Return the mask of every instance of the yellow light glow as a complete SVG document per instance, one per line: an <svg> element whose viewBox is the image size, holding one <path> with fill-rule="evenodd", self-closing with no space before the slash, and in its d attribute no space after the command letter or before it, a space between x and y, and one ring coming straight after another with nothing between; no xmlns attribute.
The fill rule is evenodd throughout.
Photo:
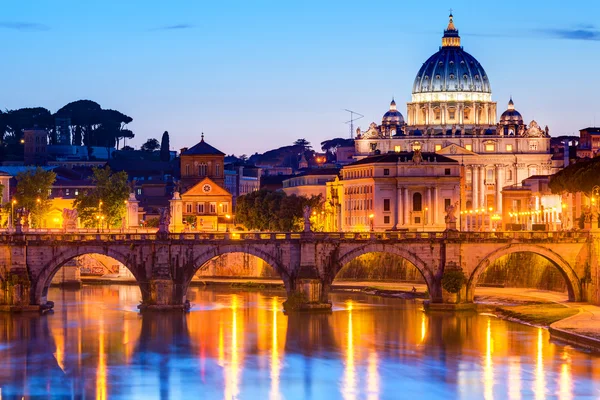
<svg viewBox="0 0 600 400"><path fill-rule="evenodd" d="M375 218L374 217L374 214L370 214L369 217L371 219Z"/></svg>
<svg viewBox="0 0 600 400"><path fill-rule="evenodd" d="M543 351L543 332L542 328L538 328L537 353L537 360L535 374L535 384L534 391L536 399L545 399L546 395L546 385L544 368Z"/></svg>
<svg viewBox="0 0 600 400"><path fill-rule="evenodd" d="M271 377L271 382L270 399L276 400L281 398L279 385L280 381L280 363L278 347L277 316L279 308L278 297L273 297L271 306L272 308L272 332L271 355L271 369L270 373Z"/></svg>
<svg viewBox="0 0 600 400"><path fill-rule="evenodd" d="M493 399L494 372L493 367L492 357L493 349L493 340L491 336L491 321L488 317L486 335L486 352L483 375L484 374L483 381L484 379L484 399Z"/></svg>
<svg viewBox="0 0 600 400"><path fill-rule="evenodd" d="M508 389L508 396L510 400L521 400L521 365L519 356L515 356L510 358L509 364Z"/></svg>
<svg viewBox="0 0 600 400"><path fill-rule="evenodd" d="M346 359L344 379L342 390L343 399L356 399L356 375L354 355L353 327L352 314L353 304L350 300L347 302L348 318L346 352Z"/></svg>
<svg viewBox="0 0 600 400"><path fill-rule="evenodd" d="M562 400L569 400L573 398L573 386L571 374L571 358L566 348L561 356L563 363L561 367L559 386L559 398Z"/></svg>

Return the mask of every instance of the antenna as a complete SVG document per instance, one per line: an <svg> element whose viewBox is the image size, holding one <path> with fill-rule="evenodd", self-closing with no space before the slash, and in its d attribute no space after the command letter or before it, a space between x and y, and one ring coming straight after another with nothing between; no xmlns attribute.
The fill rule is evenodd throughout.
<svg viewBox="0 0 600 400"><path fill-rule="evenodd" d="M345 123L350 125L350 138L353 139L354 137L354 121L358 120L364 117L364 115L348 109L344 109L344 111L348 111L351 115L351 119L350 120L345 122Z"/></svg>

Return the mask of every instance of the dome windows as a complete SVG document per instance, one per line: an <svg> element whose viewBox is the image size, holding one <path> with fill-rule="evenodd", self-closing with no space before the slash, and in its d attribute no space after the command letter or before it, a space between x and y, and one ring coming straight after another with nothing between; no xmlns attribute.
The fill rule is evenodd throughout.
<svg viewBox="0 0 600 400"><path fill-rule="evenodd" d="M451 79L455 79L455 78L454 74L450 74L449 77Z"/></svg>
<svg viewBox="0 0 600 400"><path fill-rule="evenodd" d="M436 79L439 79L437 80L441 79L441 77L438 73L438 75L436 75Z"/></svg>

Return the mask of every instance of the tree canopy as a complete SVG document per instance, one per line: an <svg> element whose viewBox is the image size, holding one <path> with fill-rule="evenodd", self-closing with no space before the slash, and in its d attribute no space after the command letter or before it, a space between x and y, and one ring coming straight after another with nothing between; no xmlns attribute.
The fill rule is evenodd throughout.
<svg viewBox="0 0 600 400"><path fill-rule="evenodd" d="M92 180L95 186L92 190L80 191L75 200L74 206L77 210L81 222L85 227L92 228L99 226L99 218L104 217L104 226L109 227L120 227L126 208L125 202L128 198L130 189L127 182L128 178L127 173L123 171L119 172L114 172L108 167L103 168L93 168L93 176Z"/></svg>
<svg viewBox="0 0 600 400"><path fill-rule="evenodd" d="M160 145L157 139L151 138L150 137L140 148L140 150L148 152L152 152L160 149Z"/></svg>
<svg viewBox="0 0 600 400"><path fill-rule="evenodd" d="M16 177L17 183L15 191L15 199L17 203L17 207L23 207L30 211L33 227L40 228L43 219L50 209L51 201L48 199L50 190L56 179L56 174L51 171L47 171L39 167L38 168L18 173Z"/></svg>
<svg viewBox="0 0 600 400"><path fill-rule="evenodd" d="M354 147L354 139L335 138L321 142L321 149L324 151L334 153L336 152L337 148L342 147Z"/></svg>
<svg viewBox="0 0 600 400"><path fill-rule="evenodd" d="M593 159L577 162L568 166L557 173L550 178L549 187L554 194L582 192L590 196L593 187L600 184L600 158L593 158Z"/></svg>
<svg viewBox="0 0 600 400"><path fill-rule="evenodd" d="M269 231L298 231L303 229L303 208L307 205L312 208L320 207L322 200L320 196L314 196L310 198L292 195L288 196L283 192L279 192L264 190L260 190L238 197L236 205L236 220L247 228L252 230Z"/></svg>

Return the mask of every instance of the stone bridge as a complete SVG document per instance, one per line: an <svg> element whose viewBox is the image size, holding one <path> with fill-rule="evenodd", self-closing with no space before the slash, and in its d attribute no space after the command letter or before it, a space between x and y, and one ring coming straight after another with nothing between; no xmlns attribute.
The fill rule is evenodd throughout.
<svg viewBox="0 0 600 400"><path fill-rule="evenodd" d="M398 255L412 263L422 274L427 284L431 305L441 304L472 303L479 276L498 258L512 253L529 252L545 257L560 271L566 281L570 300L600 304L600 276L598 262L600 235L586 232L487 232L483 233L447 231L435 233L388 232L384 233L234 233L130 234L126 233L90 234L65 233L7 234L0 236L0 308L4 310L36 310L47 306L47 292L53 277L60 268L71 259L86 254L99 254L111 257L125 265L136 278L142 293L142 308L155 309L184 308L188 287L195 273L209 261L224 254L238 252L254 255L272 266L281 277L288 295L305 308L329 308L328 294L331 284L344 265L363 254L378 252ZM455 295L442 288L442 278L448 270L462 270L466 278L461 290Z"/></svg>

